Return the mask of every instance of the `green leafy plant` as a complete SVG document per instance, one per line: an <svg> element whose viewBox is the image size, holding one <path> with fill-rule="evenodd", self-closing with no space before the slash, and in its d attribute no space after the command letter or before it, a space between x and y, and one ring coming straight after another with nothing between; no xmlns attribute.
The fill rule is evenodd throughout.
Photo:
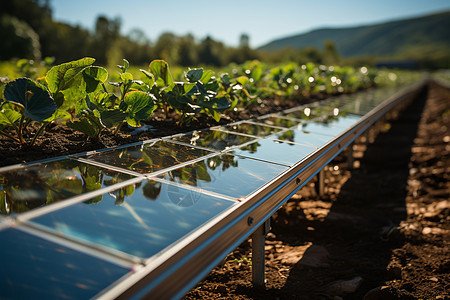
<svg viewBox="0 0 450 300"><path fill-rule="evenodd" d="M154 95L150 93L151 88L142 81L134 80L133 75L127 72L129 67L128 61L124 59L124 65L119 65L121 82L110 82L110 85L118 88L121 95L117 96L113 93L109 93L104 83L107 79L107 75L99 74L96 69L89 68L83 71L84 79L87 84L86 95L84 99L83 108L77 115L77 119L66 125L76 130L83 132L94 139L98 139L102 131L107 128L111 128L117 134L124 123L126 123L130 126L135 127L141 126L141 121L148 119L156 108L157 99ZM150 79L146 81L152 85Z"/></svg>
<svg viewBox="0 0 450 300"><path fill-rule="evenodd" d="M156 109L160 109L166 114L166 118L179 115L178 124L188 123L203 115L219 122L225 111L243 109L262 104L262 99L282 102L286 99L297 99L319 95L351 92L385 82L399 82L394 73L380 72L376 74L365 67L358 69L348 67L326 66L309 63L301 66L295 63L290 63L271 67L256 60L246 62L241 65L232 64L221 74L199 68L189 68L183 74L182 69L174 68L177 80L173 77L168 63L163 60L152 60L147 70L140 69L140 79L132 73L129 62L124 59L122 65L118 65L119 73L117 82L108 82L109 73L104 67L94 66L95 59L88 57L52 67L44 76L35 81L29 78L20 78L10 82L7 77L1 77L1 89L5 82L4 99L0 99L0 134L18 143L24 147L32 146L38 137L51 122L57 122L84 133L97 141L105 130L111 131L117 134L124 124L133 127L141 127L141 122L150 119ZM18 66L25 76L36 76L33 63L27 60L20 60ZM53 62L48 60L47 67Z"/></svg>
<svg viewBox="0 0 450 300"><path fill-rule="evenodd" d="M20 78L6 84L4 91L4 97L6 101L2 104L0 112L0 134L19 143L23 147L32 146L35 142L37 137L42 134L45 128L52 120L52 114L56 111L57 107L52 97L45 86L28 78ZM30 126L33 122L38 124L39 128L36 133L29 130ZM15 135L4 130L9 127L15 131Z"/></svg>
<svg viewBox="0 0 450 300"><path fill-rule="evenodd" d="M176 111L180 116L179 124L188 123L198 114L205 114L213 118L214 120L219 121L221 117L220 113L230 107L231 103L226 97L217 95L220 87L212 71L204 71L202 68L190 69L186 72L184 77L186 81L180 82L175 82L170 72L169 64L162 60L155 60L150 63L149 67L151 73L141 70L146 76L146 80L150 83L155 83L151 91L155 91L155 86L159 89L153 93L157 95L161 107L165 109L166 113L171 109Z"/></svg>

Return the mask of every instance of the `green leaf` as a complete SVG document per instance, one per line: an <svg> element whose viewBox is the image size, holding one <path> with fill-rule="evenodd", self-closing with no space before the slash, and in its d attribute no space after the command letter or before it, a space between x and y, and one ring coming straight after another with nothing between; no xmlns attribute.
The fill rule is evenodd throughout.
<svg viewBox="0 0 450 300"><path fill-rule="evenodd" d="M184 94L188 94L194 91L193 89L196 85L196 83L183 83L183 86Z"/></svg>
<svg viewBox="0 0 450 300"><path fill-rule="evenodd" d="M211 79L214 74L214 72L210 70L205 70L207 71L204 71L202 76L200 80L203 84L207 84Z"/></svg>
<svg viewBox="0 0 450 300"><path fill-rule="evenodd" d="M102 122L105 126L110 128L115 126L120 123L121 123L126 119L127 115L127 113L119 109L113 109L111 110L104 110L100 112Z"/></svg>
<svg viewBox="0 0 450 300"><path fill-rule="evenodd" d="M219 98L215 98L212 100L210 101L214 102L214 104L213 108L217 109L218 110L224 110L230 107L230 101L225 97L221 97Z"/></svg>
<svg viewBox="0 0 450 300"><path fill-rule="evenodd" d="M133 77L131 73L123 73L121 74L120 75L120 76L125 85L131 82L132 80L133 82Z"/></svg>
<svg viewBox="0 0 450 300"><path fill-rule="evenodd" d="M249 82L249 78L246 76L241 76L236 79L238 83L242 85L243 86Z"/></svg>
<svg viewBox="0 0 450 300"><path fill-rule="evenodd" d="M201 79L203 75L203 69L201 68L199 69L192 69L187 72L185 76L189 82L194 83Z"/></svg>
<svg viewBox="0 0 450 300"><path fill-rule="evenodd" d="M95 197L83 202L83 203L88 204L96 204L101 202L103 198L103 195L98 195L100 196Z"/></svg>
<svg viewBox="0 0 450 300"><path fill-rule="evenodd" d="M7 198L6 191L0 190L0 213L3 215L7 215L11 213L11 209L10 205L7 201ZM0 177L1 182L5 182L3 177Z"/></svg>
<svg viewBox="0 0 450 300"><path fill-rule="evenodd" d="M82 119L75 121L66 123L67 126L73 129L84 133L90 137L95 137L97 136L99 132L99 128L92 122L86 118L82 118Z"/></svg>
<svg viewBox="0 0 450 300"><path fill-rule="evenodd" d="M150 87L148 88L152 88L155 83L155 79L154 75L145 70L141 69L139 70L145 75L143 79L142 77L142 81Z"/></svg>
<svg viewBox="0 0 450 300"><path fill-rule="evenodd" d="M132 91L125 95L124 101L127 105L127 112L128 116L126 120L129 125L135 127L140 126L140 120L144 120L149 118L152 113L156 108L156 98L152 95L148 93L140 91Z"/></svg>
<svg viewBox="0 0 450 300"><path fill-rule="evenodd" d="M50 92L54 94L58 91L66 89L73 84L72 80L81 72L87 67L94 63L95 59L91 58L84 58L79 60L70 62L55 66L48 71L46 75L46 79Z"/></svg>
<svg viewBox="0 0 450 300"><path fill-rule="evenodd" d="M64 97L63 103L68 109L74 108L78 109L77 113L80 108L81 101L86 98L87 92L86 83L83 77L83 73L79 73L71 79L72 84L67 88L61 91Z"/></svg>
<svg viewBox="0 0 450 300"><path fill-rule="evenodd" d="M105 82L108 78L108 73L106 69L102 67L92 66L88 67L83 70L83 78L86 83L86 92L89 93L95 92L97 89L101 87L100 84Z"/></svg>
<svg viewBox="0 0 450 300"><path fill-rule="evenodd" d="M197 163L195 169L196 173L196 177L199 181L200 180L207 182L211 182L211 177L209 173L208 174L208 169L204 161L200 162L202 163Z"/></svg>
<svg viewBox="0 0 450 300"><path fill-rule="evenodd" d="M53 99L45 87L37 82L27 78L19 78L7 84L4 90L4 96L7 101L18 103L24 107L24 115L34 121L41 122L50 117L56 111L57 107Z"/></svg>
<svg viewBox="0 0 450 300"><path fill-rule="evenodd" d="M155 79L161 78L163 81L165 86L171 85L173 83L173 79L169 69L168 63L163 60L153 60L150 64L150 70L152 74L157 78Z"/></svg>
<svg viewBox="0 0 450 300"><path fill-rule="evenodd" d="M0 111L0 129L11 126L12 125L21 118L21 113L17 111L14 110L8 106L4 105Z"/></svg>
<svg viewBox="0 0 450 300"><path fill-rule="evenodd" d="M129 60L123 59L124 64L123 68L124 67L123 73L124 71L125 73L128 69L130 65L128 61Z"/></svg>
<svg viewBox="0 0 450 300"><path fill-rule="evenodd" d="M87 176L85 179L85 185L86 191L95 191L101 189L101 184L96 176Z"/></svg>
<svg viewBox="0 0 450 300"><path fill-rule="evenodd" d="M130 196L134 193L135 189L134 185L130 185L124 188L125 190L125 194L126 196Z"/></svg>
<svg viewBox="0 0 450 300"><path fill-rule="evenodd" d="M222 75L221 80L224 85L229 86L231 84L230 79L230 77L228 73L226 73Z"/></svg>

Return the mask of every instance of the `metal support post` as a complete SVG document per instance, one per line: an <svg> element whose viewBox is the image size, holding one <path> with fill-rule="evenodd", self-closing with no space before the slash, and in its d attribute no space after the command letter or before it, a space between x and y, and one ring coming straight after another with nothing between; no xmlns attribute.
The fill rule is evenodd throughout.
<svg viewBox="0 0 450 300"><path fill-rule="evenodd" d="M349 170L352 170L353 168L354 161L353 152L353 143L348 146L348 154L347 161Z"/></svg>
<svg viewBox="0 0 450 300"><path fill-rule="evenodd" d="M366 131L366 145L369 145L371 142L371 132L372 128L368 128Z"/></svg>
<svg viewBox="0 0 450 300"><path fill-rule="evenodd" d="M324 194L324 187L325 189L324 180L324 168L322 168L317 175L317 181L315 185L316 192L321 198Z"/></svg>
<svg viewBox="0 0 450 300"><path fill-rule="evenodd" d="M265 237L270 229L270 218L265 223L258 227L252 235L252 280L254 287L263 288L265 287Z"/></svg>
<svg viewBox="0 0 450 300"><path fill-rule="evenodd" d="M375 129L375 138L377 137L381 130L381 120L379 120L376 122Z"/></svg>

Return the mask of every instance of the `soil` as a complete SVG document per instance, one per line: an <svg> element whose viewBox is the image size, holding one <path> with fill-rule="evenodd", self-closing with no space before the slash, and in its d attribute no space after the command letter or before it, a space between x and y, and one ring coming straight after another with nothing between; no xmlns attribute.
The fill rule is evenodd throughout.
<svg viewBox="0 0 450 300"><path fill-rule="evenodd" d="M224 262L210 273L207 278L186 295L185 299L385 299L450 299L450 97L450 90L432 83L397 119L381 126L381 131L375 138L373 130L368 138L374 142L368 144L364 135L353 144L354 167L349 169L345 151L325 168L325 195L319 196L316 191L315 182L311 182L290 199L271 219L271 230L266 239L266 288L254 288L251 281L251 240L247 241L230 254Z"/></svg>

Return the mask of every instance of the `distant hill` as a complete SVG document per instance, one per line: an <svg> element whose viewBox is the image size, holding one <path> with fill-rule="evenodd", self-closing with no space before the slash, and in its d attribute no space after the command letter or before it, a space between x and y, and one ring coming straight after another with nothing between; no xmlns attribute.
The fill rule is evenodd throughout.
<svg viewBox="0 0 450 300"><path fill-rule="evenodd" d="M356 27L344 28L327 28L319 29L306 33L275 40L259 48L258 50L270 51L277 50L287 47L298 49L312 46L322 50L325 41L330 40L334 42L340 55L347 57L364 56L371 55L381 57L399 57L400 55L412 57L435 53L448 53L450 48L450 11L446 12L420 17L388 22L380 24Z"/></svg>

